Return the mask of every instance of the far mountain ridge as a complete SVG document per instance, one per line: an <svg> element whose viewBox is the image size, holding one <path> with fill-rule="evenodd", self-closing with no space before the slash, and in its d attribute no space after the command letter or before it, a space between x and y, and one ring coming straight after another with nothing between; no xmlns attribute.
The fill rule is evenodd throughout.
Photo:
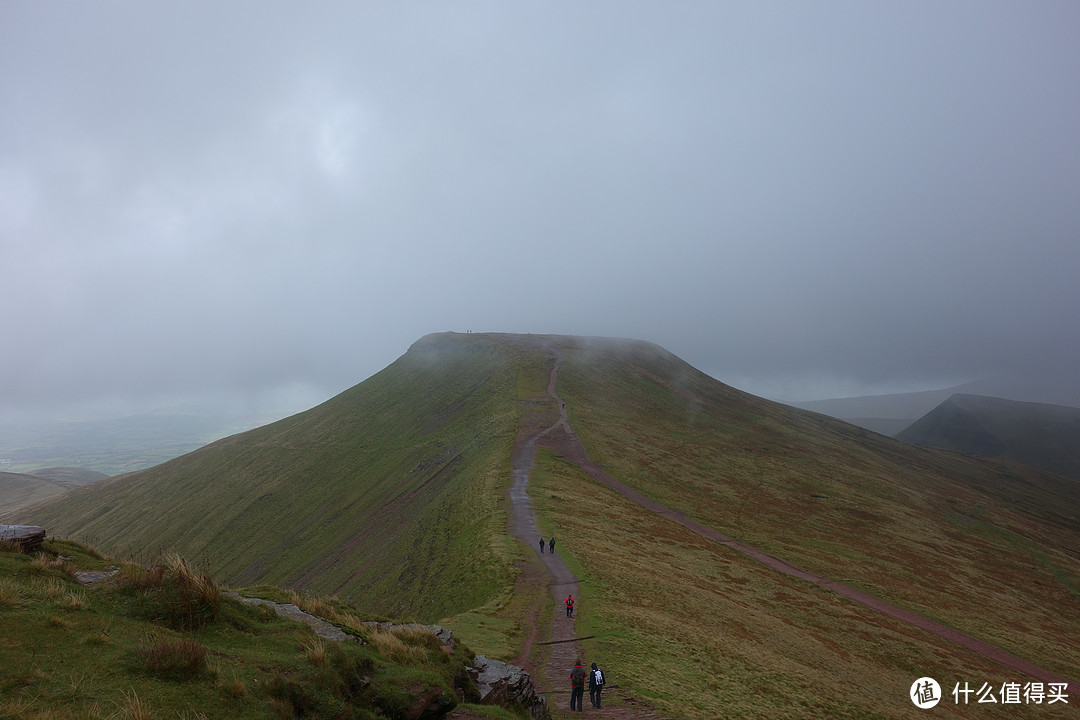
<svg viewBox="0 0 1080 720"><path fill-rule="evenodd" d="M0 472L0 507L9 512L17 511L36 503L58 497L77 487L107 477L103 474L78 468L48 468L30 473L22 473Z"/></svg>
<svg viewBox="0 0 1080 720"><path fill-rule="evenodd" d="M1075 407L1080 408L1080 374L1073 372L1052 372L1044 374L1006 375L982 379L943 389L912 392L792 402L786 404L831 416L888 436L894 436L957 393L1000 398L1006 400Z"/></svg>
<svg viewBox="0 0 1080 720"><path fill-rule="evenodd" d="M898 439L916 444L945 448L980 457L1005 459L1025 464L1080 481L1080 408L1039 403L1021 402L985 396L957 393L897 435Z"/></svg>

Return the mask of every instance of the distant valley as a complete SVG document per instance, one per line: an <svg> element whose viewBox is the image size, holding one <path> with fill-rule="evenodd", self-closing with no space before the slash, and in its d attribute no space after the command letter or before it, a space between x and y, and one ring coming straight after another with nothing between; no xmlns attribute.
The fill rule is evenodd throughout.
<svg viewBox="0 0 1080 720"><path fill-rule="evenodd" d="M22 423L12 422L0 423L0 472L31 473L45 468L68 467L92 471L110 476L147 468L199 448L215 440L272 421L274 417L228 414L217 412L152 412L151 413L109 418Z"/></svg>

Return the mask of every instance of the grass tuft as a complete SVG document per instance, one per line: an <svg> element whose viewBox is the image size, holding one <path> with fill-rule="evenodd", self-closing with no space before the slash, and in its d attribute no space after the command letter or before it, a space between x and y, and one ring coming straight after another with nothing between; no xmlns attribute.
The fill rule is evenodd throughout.
<svg viewBox="0 0 1080 720"><path fill-rule="evenodd" d="M327 656L327 648L321 639L316 639L303 646L303 651L309 662L316 667L322 666L326 662Z"/></svg>
<svg viewBox="0 0 1080 720"><path fill-rule="evenodd" d="M21 543L9 539L0 540L0 552L7 553L14 553L21 554L25 551Z"/></svg>
<svg viewBox="0 0 1080 720"><path fill-rule="evenodd" d="M77 592L68 592L64 597L60 604L63 609L71 611L78 611L84 609L87 605L87 600L84 594Z"/></svg>
<svg viewBox="0 0 1080 720"><path fill-rule="evenodd" d="M150 568L129 565L121 575L116 589L130 600L133 614L138 617L160 623L177 630L190 631L204 627L218 618L222 604L222 594L218 585L209 575L196 573L183 558L175 554L168 554L161 563Z"/></svg>
<svg viewBox="0 0 1080 720"><path fill-rule="evenodd" d="M124 692L124 702L116 704L120 713L120 718L127 720L151 720L153 715L148 706L143 703L133 687L129 692Z"/></svg>
<svg viewBox="0 0 1080 720"><path fill-rule="evenodd" d="M234 670L230 678L227 679L220 674L217 680L216 685L219 691L228 698L235 699L246 697L248 690L247 686L236 674Z"/></svg>
<svg viewBox="0 0 1080 720"><path fill-rule="evenodd" d="M0 610L7 609L15 609L21 606L23 602L23 598L19 588L10 581L3 578L0 582Z"/></svg>
<svg viewBox="0 0 1080 720"><path fill-rule="evenodd" d="M381 654L396 663L414 665L422 665L429 656L429 650L426 639L432 635L424 631L409 629L389 629L377 628L369 634L370 642L376 647Z"/></svg>
<svg viewBox="0 0 1080 720"><path fill-rule="evenodd" d="M188 680L206 673L208 667L207 662L208 650L190 637L177 640L165 639L157 639L135 650L135 654L144 669L159 678L175 680Z"/></svg>

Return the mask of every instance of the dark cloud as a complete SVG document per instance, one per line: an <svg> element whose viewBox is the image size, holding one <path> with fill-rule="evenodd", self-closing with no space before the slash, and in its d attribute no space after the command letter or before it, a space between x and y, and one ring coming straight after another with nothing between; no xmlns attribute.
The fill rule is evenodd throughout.
<svg viewBox="0 0 1080 720"><path fill-rule="evenodd" d="M369 377L425 332L458 329L630 336L657 342L719 378L756 392L790 398L925 387L1078 358L1080 190L1080 47L1073 37L1080 9L1067 1L1027 5L973 2L895 5L714 3L406 6L309 5L285 11L258 4L6 4L0 11L0 266L1 395L8 407L61 406L93 399L238 393L251 398L298 386L329 394Z"/></svg>

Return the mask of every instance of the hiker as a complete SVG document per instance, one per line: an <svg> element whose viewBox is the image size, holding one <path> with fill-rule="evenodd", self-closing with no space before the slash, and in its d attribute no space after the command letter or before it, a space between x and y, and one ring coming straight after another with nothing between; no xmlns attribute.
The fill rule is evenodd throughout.
<svg viewBox="0 0 1080 720"><path fill-rule="evenodd" d="M544 553L545 543L544 539L542 537L539 539L540 553L542 554Z"/></svg>
<svg viewBox="0 0 1080 720"><path fill-rule="evenodd" d="M571 700L570 709L575 710L582 711L582 706L585 676L585 672L581 665L581 661L579 658L575 663L574 667L570 674L571 686Z"/></svg>
<svg viewBox="0 0 1080 720"><path fill-rule="evenodd" d="M555 539L556 538L552 537L549 542L549 549L552 554L554 554L555 550Z"/></svg>
<svg viewBox="0 0 1080 720"><path fill-rule="evenodd" d="M601 693L604 683L604 679L602 671L598 668L595 662L591 664L591 671L589 684L590 692L590 700L594 708L601 708Z"/></svg>
<svg viewBox="0 0 1080 720"><path fill-rule="evenodd" d="M568 595L565 601L566 611L566 617L571 618L573 615L574 604L575 602L572 595Z"/></svg>

